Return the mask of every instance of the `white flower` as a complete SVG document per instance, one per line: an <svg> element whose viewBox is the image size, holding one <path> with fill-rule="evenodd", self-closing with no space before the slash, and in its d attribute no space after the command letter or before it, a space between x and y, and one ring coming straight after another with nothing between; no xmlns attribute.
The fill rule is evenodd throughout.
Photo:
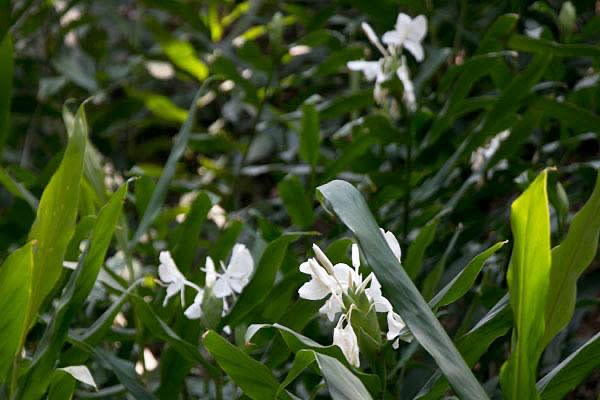
<svg viewBox="0 0 600 400"><path fill-rule="evenodd" d="M335 280L313 257L300 265L300 271L311 276L311 280L305 283L298 291L300 297L309 300L320 300L324 298L335 290Z"/></svg>
<svg viewBox="0 0 600 400"><path fill-rule="evenodd" d="M369 40L384 56L388 56L389 55L379 40L379 39L372 28L368 23L364 22L360 24L363 31L364 31L367 36Z"/></svg>
<svg viewBox="0 0 600 400"><path fill-rule="evenodd" d="M187 282L184 276L178 269L169 251L162 251L159 256L160 264L158 270L160 280L165 284L167 284L167 293L163 303L163 306L167 304L168 300L178 292L180 292L182 305L184 303L184 289Z"/></svg>
<svg viewBox="0 0 600 400"><path fill-rule="evenodd" d="M412 53L415 58L418 62L422 61L424 57L424 51L421 43L427 32L427 21L424 15L420 15L413 19L409 16L401 12L398 16L394 30L386 32L382 37L382 41L393 49L398 49L405 48Z"/></svg>
<svg viewBox="0 0 600 400"><path fill-rule="evenodd" d="M355 367L360 367L359 350L357 336L353 330L349 320L347 322L345 327L342 325L347 318L346 316L342 316L334 329L333 336L333 344L338 346L341 349L349 364Z"/></svg>
<svg viewBox="0 0 600 400"><path fill-rule="evenodd" d="M471 160L471 167L474 172L477 172L482 170L486 162L490 160L498 150L502 142L507 139L510 135L510 130L502 131L496 135L485 145L475 150L471 155L470 162Z"/></svg>
<svg viewBox="0 0 600 400"><path fill-rule="evenodd" d="M390 310L387 314L387 320L388 326L387 339L390 341L394 341L392 345L394 349L397 349L399 345L399 339L408 342L412 342L412 337L400 315Z"/></svg>
<svg viewBox="0 0 600 400"><path fill-rule="evenodd" d="M343 308L343 304L340 298L336 295L332 295L324 304L318 311L322 314L327 315L329 321L333 322L337 314L341 312Z"/></svg>
<svg viewBox="0 0 600 400"><path fill-rule="evenodd" d="M376 312L388 312L392 311L392 306L388 299L383 296L381 290L381 286L376 277L373 274L370 287L364 291L369 299L374 305Z"/></svg>
<svg viewBox="0 0 600 400"><path fill-rule="evenodd" d="M392 232L388 231L383 230L385 229L380 228L380 230L384 237L389 247L392 251L394 255L398 260L399 261L401 261L401 249L398 241Z"/></svg>
<svg viewBox="0 0 600 400"><path fill-rule="evenodd" d="M191 305L186 309L184 313L187 318L190 319L197 319L201 318L202 314L202 310L201 308L204 296L204 291L200 290L197 294L192 305Z"/></svg>
<svg viewBox="0 0 600 400"><path fill-rule="evenodd" d="M214 285L216 281L218 276L215 269L215 265L211 257L207 255L205 266L204 273L205 271L205 286L210 288Z"/></svg>
<svg viewBox="0 0 600 400"><path fill-rule="evenodd" d="M403 101L405 105L410 112L414 112L416 109L416 98L414 90L414 86L412 80L410 79L409 72L406 62L405 57L402 57L401 64L396 71L398 77L402 83L404 89L403 92Z"/></svg>
<svg viewBox="0 0 600 400"><path fill-rule="evenodd" d="M212 206L207 215L208 219L213 221L219 228L222 228L226 223L227 218L226 217L226 213L224 209L220 206L216 204Z"/></svg>
<svg viewBox="0 0 600 400"><path fill-rule="evenodd" d="M316 260L325 268L327 272L332 273L333 269L333 264L320 248L315 244L314 243L312 247L316 257Z"/></svg>
<svg viewBox="0 0 600 400"><path fill-rule="evenodd" d="M366 81L372 81L381 82L385 81L385 75L382 69L382 63L379 61L374 61L356 60L347 62L347 68L353 71L358 71L362 72L365 77Z"/></svg>
<svg viewBox="0 0 600 400"><path fill-rule="evenodd" d="M247 284L254 269L254 262L252 256L246 246L238 243L234 246L229 264L222 275L219 275L214 283L213 290L214 295L218 298L222 298L230 295L234 293L240 293Z"/></svg>

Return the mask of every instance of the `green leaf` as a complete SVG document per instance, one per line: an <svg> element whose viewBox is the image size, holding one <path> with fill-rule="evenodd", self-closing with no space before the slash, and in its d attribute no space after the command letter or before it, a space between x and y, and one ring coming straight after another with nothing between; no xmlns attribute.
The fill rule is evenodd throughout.
<svg viewBox="0 0 600 400"><path fill-rule="evenodd" d="M188 112L176 104L168 97L147 91L143 91L131 88L127 88L128 95L134 98L139 99L150 112L159 118L172 123L185 123L188 116Z"/></svg>
<svg viewBox="0 0 600 400"><path fill-rule="evenodd" d="M67 338L70 322L81 310L94 285L110 244L118 221L120 217L128 186L127 182L119 188L100 212L95 226L91 236L89 249L85 252L79 262L77 269L72 273L64 293L59 302L55 313L34 354L32 363L25 376L20 383L19 398L26 399L36 399L41 398L50 385L53 371L63 345Z"/></svg>
<svg viewBox="0 0 600 400"><path fill-rule="evenodd" d="M2 152L5 143L9 135L10 127L9 120L10 116L12 92L12 85L14 65L12 43L12 38L10 34L6 34L3 39L0 37L0 153Z"/></svg>
<svg viewBox="0 0 600 400"><path fill-rule="evenodd" d="M29 240L37 240L34 258L32 300L28 318L29 324L33 321L43 301L56 284L62 271L63 258L75 227L79 198L79 190L83 169L83 165L87 135L87 124L83 104L77 113L71 135L61 163L49 182L42 195L37 212L37 216L29 234Z"/></svg>
<svg viewBox="0 0 600 400"><path fill-rule="evenodd" d="M60 370L56 370L53 375L48 394L47 400L71 400L75 389L76 383L75 378L71 375L67 373Z"/></svg>
<svg viewBox="0 0 600 400"><path fill-rule="evenodd" d="M282 199L287 212L294 224L295 225L303 229L309 228L314 223L314 213L310 198L307 196L307 192L297 176L289 174L277 184L277 189L279 194Z"/></svg>
<svg viewBox="0 0 600 400"><path fill-rule="evenodd" d="M302 159L314 168L318 160L320 148L320 125L319 116L314 105L310 104L305 104L302 108L302 114L300 136L299 154Z"/></svg>
<svg viewBox="0 0 600 400"><path fill-rule="evenodd" d="M266 399L273 399L277 398L279 383L273 375L270 369L262 363L254 359L213 331L207 331L203 337L203 341L206 348L214 358L219 365L243 391L245 395L253 399L259 400Z"/></svg>
<svg viewBox="0 0 600 400"><path fill-rule="evenodd" d="M600 49L597 45L579 44L563 44L544 39L537 39L518 34L514 34L509 37L507 44L509 48L519 51L543 54L550 54L557 57L591 57L596 59L600 58Z"/></svg>
<svg viewBox="0 0 600 400"><path fill-rule="evenodd" d="M322 374L326 380L328 389L330 394L334 400L368 400L373 398L360 380L338 360L332 357L319 353L313 352Z"/></svg>
<svg viewBox="0 0 600 400"><path fill-rule="evenodd" d="M570 392L574 389L588 376L600 366L600 332L593 337L554 368L537 383L537 388L541 396L541 400L558 400L562 399Z"/></svg>
<svg viewBox="0 0 600 400"><path fill-rule="evenodd" d="M415 239L410 245L408 249L407 256L403 265L409 277L413 280L417 277L422 267L426 249L434 240L436 230L439 220L436 218L425 225L419 232L419 233Z"/></svg>
<svg viewBox="0 0 600 400"><path fill-rule="evenodd" d="M560 330L564 328L572 318L575 308L577 285L577 280L594 259L597 252L600 230L600 174L597 174L595 186L592 194L587 202L575 216L572 221L565 239L559 245L552 249L552 262L545 315L545 331L541 346L544 348Z"/></svg>
<svg viewBox="0 0 600 400"><path fill-rule="evenodd" d="M539 397L535 388L537 365L541 352L540 345L544 332L544 315L549 282L551 263L549 207L547 196L547 177L548 171L544 170L521 196L514 201L511 208L511 226L514 238L514 245L507 275L511 307L513 311L515 324L513 332L513 351L508 361L503 365L501 373L501 386L507 399L534 399Z"/></svg>
<svg viewBox="0 0 600 400"><path fill-rule="evenodd" d="M235 326L239 324L241 320L255 309L265 302L272 290L277 273L284 259L288 246L299 238L301 234L285 234L277 239L269 243L265 249L257 266L252 279L240 295L236 302L235 306L225 318L224 324Z"/></svg>
<svg viewBox="0 0 600 400"><path fill-rule="evenodd" d="M326 207L330 208L353 233L357 239L363 254L380 282L384 292L396 310L403 318L414 337L434 359L440 368L448 378L454 389L462 399L487 399L487 395L472 373L437 319L409 277L393 254L382 235L364 199L356 189L347 182L336 180L318 188Z"/></svg>
<svg viewBox="0 0 600 400"><path fill-rule="evenodd" d="M197 79L199 81L205 80L208 76L209 70L207 66L197 55L192 45L188 42L161 35L158 35L157 39L161 47L165 54L173 64Z"/></svg>
<svg viewBox="0 0 600 400"><path fill-rule="evenodd" d="M186 120L181 127L177 136L176 141L171 151L155 189L132 239L130 244L136 244L145 233L159 213L162 206L165 200L169 186L175 174L177 163L185 151L195 119L197 109L198 109L197 103L208 81L206 81L196 93L192 101Z"/></svg>
<svg viewBox="0 0 600 400"><path fill-rule="evenodd" d="M4 169L0 167L0 185L1 185L14 196L23 200L27 202L34 212L37 209L39 201L29 190L13 177Z"/></svg>
<svg viewBox="0 0 600 400"><path fill-rule="evenodd" d="M33 258L32 248L34 242L30 242L14 252L13 251L0 267L0 307L2 314L0 321L0 330L2 338L0 342L0 384L3 383L14 359L19 353L25 337L27 325L27 316L32 292Z"/></svg>
<svg viewBox="0 0 600 400"><path fill-rule="evenodd" d="M507 241L497 243L473 258L461 272L441 290L436 295L429 303L431 308L442 307L454 302L467 293L474 283L485 263L494 253L507 243Z"/></svg>
<svg viewBox="0 0 600 400"><path fill-rule="evenodd" d="M448 258L453 250L460 234L462 231L462 225L459 225L453 234L449 243L439 260L431 271L426 275L422 285L421 294L425 299L430 301L438 286L443 274Z"/></svg>

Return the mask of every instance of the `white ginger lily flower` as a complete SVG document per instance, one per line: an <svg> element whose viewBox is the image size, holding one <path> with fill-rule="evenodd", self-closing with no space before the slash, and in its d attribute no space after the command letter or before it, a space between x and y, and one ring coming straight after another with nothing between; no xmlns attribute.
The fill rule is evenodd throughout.
<svg viewBox="0 0 600 400"><path fill-rule="evenodd" d="M365 293L369 299L373 303L376 312L388 312L388 313L392 311L392 306L388 299L384 297L381 291L381 286L376 277L372 275L371 283L369 288L365 289Z"/></svg>
<svg viewBox="0 0 600 400"><path fill-rule="evenodd" d="M207 256L206 260L205 267L203 270L205 273L205 286L210 288L210 287L214 286L215 283L218 277L218 273L217 275L215 268L215 265L211 257Z"/></svg>
<svg viewBox="0 0 600 400"><path fill-rule="evenodd" d="M337 295L332 295L324 304L319 310L320 313L326 315L329 321L332 322L334 321L335 317L338 313L342 312L343 308L343 303L341 299Z"/></svg>
<svg viewBox="0 0 600 400"><path fill-rule="evenodd" d="M398 260L399 261L401 261L401 249L398 241L394 235L391 231L385 231L384 229L380 228L380 230L384 237L388 245L392 251L394 255Z"/></svg>
<svg viewBox="0 0 600 400"><path fill-rule="evenodd" d="M184 313L188 319L200 319L203 314L201 306L203 302L204 296L204 290L199 290L194 300L192 305L187 308Z"/></svg>
<svg viewBox="0 0 600 400"><path fill-rule="evenodd" d="M180 293L182 305L186 302L184 298L185 294L184 290L186 285L199 289L196 285L186 280L182 273L178 269L169 251L162 251L159 256L160 264L158 270L160 280L167 285L167 293L163 303L163 306L167 304L168 300L179 292Z"/></svg>
<svg viewBox="0 0 600 400"><path fill-rule="evenodd" d="M300 265L300 271L311 276L311 280L305 283L298 291L300 297L309 300L321 300L331 293L335 291L335 286L336 284L334 279L313 257Z"/></svg>
<svg viewBox="0 0 600 400"><path fill-rule="evenodd" d="M355 367L359 367L360 365L359 350L357 337L351 326L350 321L347 316L343 315L339 320L333 332L333 344L338 346L341 349L349 364ZM347 324L343 327L344 320Z"/></svg>
<svg viewBox="0 0 600 400"><path fill-rule="evenodd" d="M402 61L396 72L397 75L403 86L403 97L402 99L406 107L410 112L414 112L417 108L416 99L413 82L410 78L408 68L406 62L405 57L402 57Z"/></svg>
<svg viewBox="0 0 600 400"><path fill-rule="evenodd" d="M387 338L389 341L393 341L392 346L396 350L399 346L399 339L410 343L413 337L408 330L405 323L402 319L400 315L390 310L387 314L387 319L388 327Z"/></svg>
<svg viewBox="0 0 600 400"><path fill-rule="evenodd" d="M333 273L333 264L320 248L315 244L314 243L312 247L315 254L316 260L325 268L328 273Z"/></svg>
<svg viewBox="0 0 600 400"><path fill-rule="evenodd" d="M386 32L381 40L393 50L405 48L412 54L419 63L424 59L424 51L421 42L426 35L427 31L427 21L424 15L420 15L413 19L405 13L399 13L394 30Z"/></svg>
<svg viewBox="0 0 600 400"><path fill-rule="evenodd" d="M361 27L364 32L371 43L385 56L389 56L388 52L385 49L381 43L378 37L372 28L368 23L364 22L362 24L361 22Z"/></svg>
<svg viewBox="0 0 600 400"><path fill-rule="evenodd" d="M251 254L245 245L239 243L234 246L229 264L226 268L224 273L218 276L213 286L213 293L218 298L222 298L230 295L234 293L240 293L249 282L250 277L254 269L254 261Z"/></svg>

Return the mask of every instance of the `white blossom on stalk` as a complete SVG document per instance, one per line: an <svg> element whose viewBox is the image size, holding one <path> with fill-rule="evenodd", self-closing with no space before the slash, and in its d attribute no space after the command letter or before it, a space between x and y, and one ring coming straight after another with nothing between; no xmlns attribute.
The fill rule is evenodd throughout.
<svg viewBox="0 0 600 400"><path fill-rule="evenodd" d="M203 302L204 296L204 290L197 291L197 294L192 305L185 310L184 315L189 319L200 319L203 314L201 306Z"/></svg>
<svg viewBox="0 0 600 400"><path fill-rule="evenodd" d="M402 61L400 65L396 71L398 77L402 83L403 87L403 97L402 99L407 109L411 112L416 111L417 104L416 103L416 99L413 82L410 78L408 69L405 57L402 57Z"/></svg>
<svg viewBox="0 0 600 400"><path fill-rule="evenodd" d="M395 51L405 48L412 54L419 63L424 59L424 51L421 42L427 34L427 21L424 15L420 15L413 19L406 14L400 13L397 18L395 29L387 32L382 36L382 41Z"/></svg>
<svg viewBox="0 0 600 400"><path fill-rule="evenodd" d="M234 293L240 293L249 282L250 277L254 269L254 261L249 251L245 245L239 243L234 245L231 258L228 266L223 274L217 276L213 286L213 293L218 298L222 298L230 295Z"/></svg>
<svg viewBox="0 0 600 400"><path fill-rule="evenodd" d="M412 336L408 330L405 323L400 316L400 315L390 310L387 314L388 331L386 336L389 341L393 341L392 346L396 350L399 346L399 339L410 343L412 340Z"/></svg>
<svg viewBox="0 0 600 400"><path fill-rule="evenodd" d="M320 300L331 294L334 290L335 282L332 276L313 258L301 264L299 269L303 273L310 275L311 280L305 283L298 291L300 297L309 300Z"/></svg>
<svg viewBox="0 0 600 400"><path fill-rule="evenodd" d="M389 247L392 251L394 255L398 260L399 261L401 261L401 249L398 241L394 234L390 231L385 231L384 229L380 228L380 230L384 237Z"/></svg>
<svg viewBox="0 0 600 400"><path fill-rule="evenodd" d="M361 27L364 32L371 43L380 51L382 55L387 56L389 55L381 43L375 32L369 24L365 22L361 22Z"/></svg>
<svg viewBox="0 0 600 400"><path fill-rule="evenodd" d="M388 299L384 297L381 291L381 286L376 277L373 274L370 287L365 290L365 293L374 306L377 313L378 312L388 312L392 311L392 306Z"/></svg>
<svg viewBox="0 0 600 400"><path fill-rule="evenodd" d="M167 285L166 296L163 303L163 306L167 304L168 300L179 292L180 293L182 305L185 303L185 286L189 283L177 267L169 251L162 251L159 256L160 264L158 270L160 280Z"/></svg>
<svg viewBox="0 0 600 400"><path fill-rule="evenodd" d="M359 367L360 365L359 350L357 337L352 328L349 318L345 315L339 319L333 333L333 344L339 347L346 358L349 364L355 367ZM344 327L344 322L346 323Z"/></svg>

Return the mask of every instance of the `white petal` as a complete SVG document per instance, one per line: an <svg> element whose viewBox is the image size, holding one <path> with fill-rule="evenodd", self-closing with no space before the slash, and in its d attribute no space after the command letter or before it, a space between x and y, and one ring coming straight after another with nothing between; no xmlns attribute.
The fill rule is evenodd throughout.
<svg viewBox="0 0 600 400"><path fill-rule="evenodd" d="M254 269L254 261L249 251L245 245L237 243L234 247L232 251L231 259L226 271L225 274L233 277L244 278L249 277L252 273Z"/></svg>
<svg viewBox="0 0 600 400"><path fill-rule="evenodd" d="M397 20L395 26L396 31L402 32L407 30L410 25L412 21L411 17L409 15L402 13L400 13L397 18Z"/></svg>
<svg viewBox="0 0 600 400"><path fill-rule="evenodd" d="M159 257L160 263L158 272L160 280L166 283L184 281L185 278L178 269L169 251L161 251Z"/></svg>
<svg viewBox="0 0 600 400"><path fill-rule="evenodd" d="M229 284L227 277L219 277L215 282L212 288L213 294L218 298L223 298L232 294L233 292Z"/></svg>
<svg viewBox="0 0 600 400"><path fill-rule="evenodd" d="M364 31L368 38L371 43L377 47L380 47L381 45L377 36L372 28L368 23L364 22L360 24L363 31Z"/></svg>
<svg viewBox="0 0 600 400"><path fill-rule="evenodd" d="M353 330L351 324L347 323L346 327L342 328L340 323L338 323L338 327L334 328L333 339L333 344L338 346L342 351L347 360L353 367L360 367L359 350L358 343L356 335Z"/></svg>
<svg viewBox="0 0 600 400"><path fill-rule="evenodd" d="M313 244L313 250L315 254L317 260L330 274L333 268L333 264L332 263L322 250L315 244Z"/></svg>
<svg viewBox="0 0 600 400"><path fill-rule="evenodd" d="M357 244L352 244L351 248L352 260L352 264L356 271L357 273L360 266L360 259L359 248Z"/></svg>
<svg viewBox="0 0 600 400"><path fill-rule="evenodd" d="M330 288L318 280L314 278L307 282L299 288L298 292L300 297L304 299L311 300L320 300L327 296L327 295L331 293Z"/></svg>
<svg viewBox="0 0 600 400"><path fill-rule="evenodd" d="M371 61L358 60L354 61L348 61L347 66L350 70L363 72L364 76L367 81L372 81L378 78L382 74L380 63L377 61Z"/></svg>
<svg viewBox="0 0 600 400"><path fill-rule="evenodd" d="M331 296L324 304L319 310L320 313L327 315L329 321L333 322L337 314L342 311L342 307L337 297Z"/></svg>
<svg viewBox="0 0 600 400"><path fill-rule="evenodd" d="M411 40L408 40L404 42L404 47L411 53L412 53L416 60L416 61L421 62L424 58L424 51L422 46L420 42Z"/></svg>
<svg viewBox="0 0 600 400"><path fill-rule="evenodd" d="M427 18L423 15L419 15L410 22L407 33L407 38L415 41L419 42L423 40L427 33Z"/></svg>
<svg viewBox="0 0 600 400"><path fill-rule="evenodd" d="M356 273L356 271L346 264L342 263L337 263L333 268L333 273L338 282L342 285L344 291L347 290L351 283L355 283L353 284L359 287L362 282L362 277Z"/></svg>
<svg viewBox="0 0 600 400"><path fill-rule="evenodd" d="M389 32L385 32L382 38L383 43L394 46L402 46L404 39L405 38L396 31L387 31Z"/></svg>
<svg viewBox="0 0 600 400"><path fill-rule="evenodd" d="M384 236L387 243L393 253L400 262L401 260L401 249L398 241L392 232L388 231L387 232L380 228L381 231Z"/></svg>
<svg viewBox="0 0 600 400"><path fill-rule="evenodd" d="M216 270L215 269L215 265L211 257L209 255L206 259L205 268L205 283L206 287L212 287L214 284L217 278Z"/></svg>
<svg viewBox="0 0 600 400"><path fill-rule="evenodd" d="M202 311L201 307L203 302L204 292L202 291L197 293L197 295L192 305L186 309L184 313L187 318L190 319L197 319L201 317L202 315Z"/></svg>

